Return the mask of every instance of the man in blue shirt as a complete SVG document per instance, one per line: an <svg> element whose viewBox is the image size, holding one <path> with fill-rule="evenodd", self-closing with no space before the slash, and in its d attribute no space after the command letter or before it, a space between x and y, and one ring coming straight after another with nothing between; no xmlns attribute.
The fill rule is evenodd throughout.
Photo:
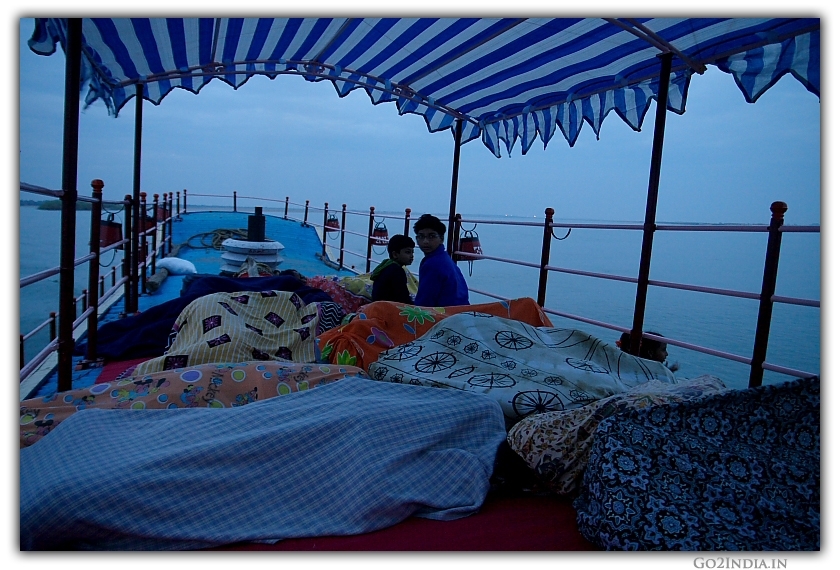
<svg viewBox="0 0 840 570"><path fill-rule="evenodd" d="M416 243L424 254L419 267L419 285L417 294L415 298L415 305L431 307L463 305L469 305L469 295L466 282L460 270L447 253L443 243L446 228L439 218L429 214L423 214L414 225Z"/></svg>

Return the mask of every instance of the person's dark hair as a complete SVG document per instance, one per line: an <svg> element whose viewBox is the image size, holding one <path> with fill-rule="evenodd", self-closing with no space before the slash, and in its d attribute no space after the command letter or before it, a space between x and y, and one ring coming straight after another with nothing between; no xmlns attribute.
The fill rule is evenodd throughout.
<svg viewBox="0 0 840 570"><path fill-rule="evenodd" d="M397 234L390 238L387 248L388 254L397 253L401 250L408 247L413 248L415 247L415 243L411 237L400 234Z"/></svg>
<svg viewBox="0 0 840 570"><path fill-rule="evenodd" d="M307 278L296 270L294 269L286 269L278 272L277 274L283 276L292 276L305 283Z"/></svg>
<svg viewBox="0 0 840 570"><path fill-rule="evenodd" d="M415 223L413 227L415 234L423 229L430 229L438 233L443 238L446 231L446 227L439 218L430 214L423 214Z"/></svg>
<svg viewBox="0 0 840 570"><path fill-rule="evenodd" d="M660 348L667 343L643 337L639 356L649 360L656 360L655 355ZM622 333L621 337L617 344L622 351L629 353L630 341L630 333ZM653 331L645 331L646 334L650 334L658 336L662 336L661 334Z"/></svg>

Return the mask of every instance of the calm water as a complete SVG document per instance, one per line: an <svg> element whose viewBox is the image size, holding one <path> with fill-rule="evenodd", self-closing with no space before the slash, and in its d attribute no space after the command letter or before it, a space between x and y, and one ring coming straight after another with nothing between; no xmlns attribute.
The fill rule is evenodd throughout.
<svg viewBox="0 0 840 570"><path fill-rule="evenodd" d="M767 234L688 232L660 232L655 234L651 279L754 292L760 291ZM758 301L650 287L644 328L678 339L745 356L751 356L758 305ZM545 307L627 327L632 324L636 285L632 284L550 272ZM637 277L641 231L574 230L566 240L552 242L550 264L554 266L633 277ZM775 304L767 359L772 363L817 373L820 369L820 309ZM777 295L820 299L820 234L785 234L783 239ZM42 211L32 207L20 207L20 276L59 265L59 212ZM472 276L466 263L460 264L470 287L509 297L537 296L538 269L483 260L473 263ZM486 255L539 263L542 228L480 224L476 229ZM678 375L690 377L706 373L716 375L733 387L746 387L749 373L748 366L669 345L669 360L680 362ZM20 291L20 331L26 333L57 310L58 275ZM615 331L551 315L554 325L584 330L611 342L619 336ZM89 239L89 217L80 214L77 224L77 258L86 250ZM36 354L48 341L46 330L27 341L27 358ZM350 216L347 221L349 230L362 233L367 231L367 216ZM364 238L347 234L345 249L365 254ZM87 286L87 264L76 269L77 295ZM345 253L345 263L364 271L364 258ZM403 232L402 220L384 219L391 235ZM327 240L333 257L337 260L338 237L332 233ZM765 371L765 383L788 380L787 376ZM473 304L492 300L471 292ZM411 269L416 272L423 254L418 251ZM384 248L374 248L374 258L382 259ZM310 221L319 221L322 214L310 216ZM108 253L102 263L111 261Z"/></svg>

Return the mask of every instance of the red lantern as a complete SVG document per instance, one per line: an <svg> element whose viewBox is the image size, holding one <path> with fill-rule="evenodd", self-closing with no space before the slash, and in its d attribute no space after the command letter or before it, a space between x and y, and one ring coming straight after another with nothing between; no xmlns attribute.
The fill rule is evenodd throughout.
<svg viewBox="0 0 840 570"><path fill-rule="evenodd" d="M145 223L141 225L140 231L143 232L156 227L156 219L152 216L145 216Z"/></svg>
<svg viewBox="0 0 840 570"><path fill-rule="evenodd" d="M477 233L473 231L466 231L459 241L458 252L469 253L467 254L483 255L482 248ZM474 258L459 256L462 259L473 261Z"/></svg>
<svg viewBox="0 0 840 570"><path fill-rule="evenodd" d="M325 225L325 230L329 232L335 231L339 231L339 221L335 215L330 215Z"/></svg>
<svg viewBox="0 0 840 570"><path fill-rule="evenodd" d="M375 226L372 234L370 237L370 241L371 245L380 246L387 246L389 239L387 228L383 222L377 222Z"/></svg>
<svg viewBox="0 0 840 570"><path fill-rule="evenodd" d="M104 248L118 242L122 241L122 224L118 222L114 221L114 215L110 214L107 220L100 220L100 248ZM116 249L123 249L122 244Z"/></svg>

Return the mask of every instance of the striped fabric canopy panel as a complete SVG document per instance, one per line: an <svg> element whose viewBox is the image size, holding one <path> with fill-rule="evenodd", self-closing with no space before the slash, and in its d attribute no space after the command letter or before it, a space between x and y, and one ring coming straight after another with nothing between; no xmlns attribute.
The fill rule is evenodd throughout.
<svg viewBox="0 0 840 570"><path fill-rule="evenodd" d="M635 130L640 129L646 112L658 91L661 52L674 53L667 105L672 112L684 113L690 77L711 64L731 74L749 103L789 72L811 92L820 95L820 19L775 18L526 18L84 18L82 76L87 105L101 98L114 116L135 95L137 82L144 85L143 97L157 105L176 87L198 93L204 85L217 78L237 88L254 75L298 74L310 81L331 80L340 97L361 87L375 104L394 101L399 113L422 114L430 131L455 128L455 119L463 119L462 144L479 137L494 154L511 153L518 139L523 155L538 137L545 146L558 129L572 146L586 121L597 135L606 116L613 111ZM28 46L36 53L49 55L66 42L67 20L40 18Z"/></svg>

